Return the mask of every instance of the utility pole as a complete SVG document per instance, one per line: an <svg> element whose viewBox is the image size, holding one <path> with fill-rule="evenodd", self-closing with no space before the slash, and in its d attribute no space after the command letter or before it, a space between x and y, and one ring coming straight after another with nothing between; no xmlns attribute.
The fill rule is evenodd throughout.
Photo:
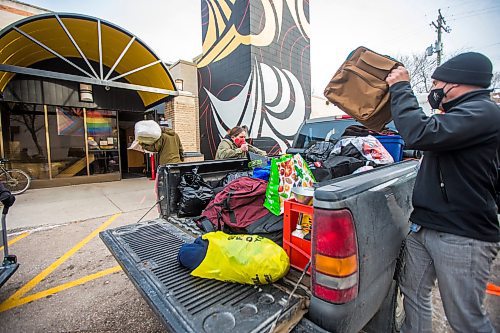
<svg viewBox="0 0 500 333"><path fill-rule="evenodd" d="M433 21L432 24L436 29L438 35L437 37L437 41L435 42L435 46L433 50L434 53L437 53L437 65L438 67L441 63L442 47L441 35L442 37L442 30L448 33L452 30L446 24L446 22L439 8L438 12L438 16L437 23ZM432 44L431 47L432 49Z"/></svg>

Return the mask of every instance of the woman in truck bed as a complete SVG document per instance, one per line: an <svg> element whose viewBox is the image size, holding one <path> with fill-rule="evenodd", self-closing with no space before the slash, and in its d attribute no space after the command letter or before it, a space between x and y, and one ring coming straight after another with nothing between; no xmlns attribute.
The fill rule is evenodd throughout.
<svg viewBox="0 0 500 333"><path fill-rule="evenodd" d="M231 138L226 138L222 139L218 147L216 154L215 159L242 158L246 157L248 151L264 156L266 155L266 152L246 143L246 137L247 133L242 127L236 126L230 130L228 136Z"/></svg>

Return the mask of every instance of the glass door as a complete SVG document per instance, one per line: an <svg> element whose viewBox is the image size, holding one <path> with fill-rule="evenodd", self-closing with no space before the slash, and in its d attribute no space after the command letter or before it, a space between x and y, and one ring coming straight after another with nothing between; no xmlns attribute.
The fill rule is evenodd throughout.
<svg viewBox="0 0 500 333"><path fill-rule="evenodd" d="M117 120L117 112L108 110L97 110L87 109L86 116L87 139L89 163L89 171L90 175L107 174L120 174L120 169Z"/></svg>
<svg viewBox="0 0 500 333"><path fill-rule="evenodd" d="M87 163L85 143L84 109L82 108L47 106L50 148L51 152L51 162L52 178L65 178L77 176L87 176Z"/></svg>

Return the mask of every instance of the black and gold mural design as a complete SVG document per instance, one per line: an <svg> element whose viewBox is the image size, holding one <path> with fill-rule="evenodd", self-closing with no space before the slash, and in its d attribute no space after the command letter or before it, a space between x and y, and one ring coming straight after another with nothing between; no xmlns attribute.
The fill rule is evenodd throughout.
<svg viewBox="0 0 500 333"><path fill-rule="evenodd" d="M302 121L310 117L310 49L309 0L202 0L202 19L203 53L198 60L198 80L199 84L201 148L207 160L214 157L220 139L226 135L226 130L235 126L248 125L253 144L265 149L271 154L285 151L290 145Z"/></svg>

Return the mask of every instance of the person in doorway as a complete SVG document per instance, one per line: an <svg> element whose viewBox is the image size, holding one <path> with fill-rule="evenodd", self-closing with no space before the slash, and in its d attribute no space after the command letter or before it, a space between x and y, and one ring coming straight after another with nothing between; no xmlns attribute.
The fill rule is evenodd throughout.
<svg viewBox="0 0 500 333"><path fill-rule="evenodd" d="M431 315L431 290L437 280L446 318L455 332L495 332L483 306L487 281L492 263L499 249L500 232L495 199L495 185L498 179L500 140L500 109L490 98L489 86L492 78L492 63L485 55L469 52L455 56L437 68L432 75L433 85L428 97L431 107L445 112L428 117L419 106L411 88L408 71L401 66L391 71L386 80L390 88L392 113L395 125L409 148L424 151L413 192L413 210L410 217L411 226L406 241L404 268L400 277L400 286L403 293L406 316L401 332L432 332Z"/></svg>
<svg viewBox="0 0 500 333"><path fill-rule="evenodd" d="M236 126L229 132L230 139L225 138L221 140L216 153L215 159L240 158L245 158L248 151L264 156L266 155L266 152L246 143L246 137L247 133L242 127Z"/></svg>
<svg viewBox="0 0 500 333"><path fill-rule="evenodd" d="M141 146L146 150L152 152L157 152L159 156L159 164L162 165L166 164L179 163L184 161L184 151L178 134L173 131L165 120L159 122L162 132L160 138L156 142L152 144L146 144L142 143Z"/></svg>

